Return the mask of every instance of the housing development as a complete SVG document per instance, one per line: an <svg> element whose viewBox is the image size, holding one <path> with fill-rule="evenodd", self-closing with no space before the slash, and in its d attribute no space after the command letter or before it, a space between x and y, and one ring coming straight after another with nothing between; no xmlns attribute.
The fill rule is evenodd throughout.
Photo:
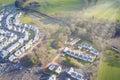
<svg viewBox="0 0 120 80"><path fill-rule="evenodd" d="M39 40L40 36L39 28L38 30L36 27L26 24L20 23L19 21L19 17L23 14L19 11L13 11L5 9L4 9L0 11L0 22L1 20L0 35L1 33L0 37L1 41L0 39L0 55L1 59L6 60L12 61L11 62L15 60L26 51ZM31 34L34 34L32 37Z"/></svg>
<svg viewBox="0 0 120 80"><path fill-rule="evenodd" d="M0 0L0 80L120 80L120 22L120 0Z"/></svg>

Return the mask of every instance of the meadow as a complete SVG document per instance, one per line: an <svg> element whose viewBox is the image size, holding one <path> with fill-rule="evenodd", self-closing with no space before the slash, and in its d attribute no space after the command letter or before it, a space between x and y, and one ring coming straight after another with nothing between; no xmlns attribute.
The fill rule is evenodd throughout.
<svg viewBox="0 0 120 80"><path fill-rule="evenodd" d="M103 61L104 62L102 62L100 67L98 76L100 77L98 77L99 79L100 80L120 80L120 53L117 53L111 50L106 50L107 57L105 59L105 56Z"/></svg>
<svg viewBox="0 0 120 80"><path fill-rule="evenodd" d="M104 19L113 21L120 20L120 14L119 16L120 12L120 4L119 6L120 2L119 0L103 0L99 1L96 5L92 6L91 6L87 9L85 10L84 15L86 17L93 17L99 19Z"/></svg>
<svg viewBox="0 0 120 80"><path fill-rule="evenodd" d="M15 0L0 0L0 4L11 4L15 2Z"/></svg>
<svg viewBox="0 0 120 80"><path fill-rule="evenodd" d="M26 23L27 24L32 22L32 18L27 15L24 15L24 14L20 17L20 21L23 23Z"/></svg>
<svg viewBox="0 0 120 80"><path fill-rule="evenodd" d="M102 62L101 67L99 71L99 80L120 80L120 68L119 67L109 66L107 62Z"/></svg>
<svg viewBox="0 0 120 80"><path fill-rule="evenodd" d="M73 11L80 10L84 4L83 5L84 1L85 0L41 0L39 1L41 6L40 6L39 10L45 13L51 14L49 13L55 13L63 11Z"/></svg>

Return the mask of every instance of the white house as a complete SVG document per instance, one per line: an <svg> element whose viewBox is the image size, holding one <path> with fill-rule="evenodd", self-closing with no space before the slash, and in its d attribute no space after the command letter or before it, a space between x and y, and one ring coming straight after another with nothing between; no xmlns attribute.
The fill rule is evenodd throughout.
<svg viewBox="0 0 120 80"><path fill-rule="evenodd" d="M10 55L8 59L10 60L8 61L12 61L11 62L15 60L17 57L13 56L15 55Z"/></svg>
<svg viewBox="0 0 120 80"><path fill-rule="evenodd" d="M55 66L54 64L51 64L48 69L52 71L54 70Z"/></svg>
<svg viewBox="0 0 120 80"><path fill-rule="evenodd" d="M56 76L55 75L51 75L47 80L56 80Z"/></svg>
<svg viewBox="0 0 120 80"><path fill-rule="evenodd" d="M81 73L75 72L73 68L68 69L66 70L67 74L68 74L73 78L79 80L87 80L85 79L84 79L84 75Z"/></svg>
<svg viewBox="0 0 120 80"><path fill-rule="evenodd" d="M1 14L0 17L0 21L1 21L4 15Z"/></svg>
<svg viewBox="0 0 120 80"><path fill-rule="evenodd" d="M29 34L26 30L25 33L24 40L26 40L26 42L29 38Z"/></svg>
<svg viewBox="0 0 120 80"><path fill-rule="evenodd" d="M17 50L14 54L16 57L21 55L23 53L19 50Z"/></svg>
<svg viewBox="0 0 120 80"><path fill-rule="evenodd" d="M62 70L63 69L59 66L52 64L51 64L48 69L59 74Z"/></svg>
<svg viewBox="0 0 120 80"><path fill-rule="evenodd" d="M13 44L5 50L7 50L7 51L11 52L15 49L21 44L17 42Z"/></svg>
<svg viewBox="0 0 120 80"><path fill-rule="evenodd" d="M0 55L3 59L10 53L8 51L4 50L2 50L0 54Z"/></svg>
<svg viewBox="0 0 120 80"><path fill-rule="evenodd" d="M17 41L22 45L24 42L23 38L22 38Z"/></svg>
<svg viewBox="0 0 120 80"><path fill-rule="evenodd" d="M55 70L55 72L59 74L60 72L61 74L62 69L59 65Z"/></svg>

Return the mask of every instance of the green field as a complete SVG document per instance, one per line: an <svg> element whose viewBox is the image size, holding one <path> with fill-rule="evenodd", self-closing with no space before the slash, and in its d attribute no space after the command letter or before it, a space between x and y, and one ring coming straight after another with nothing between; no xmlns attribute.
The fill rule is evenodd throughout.
<svg viewBox="0 0 120 80"><path fill-rule="evenodd" d="M0 4L11 4L15 2L15 0L0 0Z"/></svg>
<svg viewBox="0 0 120 80"><path fill-rule="evenodd" d="M47 13L53 13L63 11L71 11L80 10L83 5L84 1L85 0L40 0L40 5L41 5L39 9L41 11Z"/></svg>
<svg viewBox="0 0 120 80"><path fill-rule="evenodd" d="M23 23L27 23L27 24L32 22L32 18L26 15L22 15L20 18L20 21Z"/></svg>
<svg viewBox="0 0 120 80"><path fill-rule="evenodd" d="M99 79L100 80L120 80L120 53L117 53L113 51L109 50L106 51L106 52L108 56L107 57L106 59L105 57L100 67L99 74L98 76L100 77L98 77Z"/></svg>
<svg viewBox="0 0 120 80"><path fill-rule="evenodd" d="M101 66L101 68L99 72L99 80L120 80L120 67L117 67L109 66L107 62L103 62Z"/></svg>
<svg viewBox="0 0 120 80"><path fill-rule="evenodd" d="M119 20L120 20L120 14L119 16L120 12L120 4L119 6L120 2L119 0L102 0L100 1L95 5L91 7L90 7L86 10L85 11L84 15L88 17L94 17L100 19L106 19L114 21Z"/></svg>

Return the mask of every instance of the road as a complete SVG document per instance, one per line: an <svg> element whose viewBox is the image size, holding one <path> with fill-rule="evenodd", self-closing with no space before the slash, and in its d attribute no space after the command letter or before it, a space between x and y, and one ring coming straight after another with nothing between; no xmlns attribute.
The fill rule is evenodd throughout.
<svg viewBox="0 0 120 80"><path fill-rule="evenodd" d="M47 65L42 67L41 69L46 69L47 68L52 64L59 65L59 66L61 65L56 62L59 58L61 56L62 50L65 48L60 48L58 51L58 55L57 53L56 57L54 57L52 61L47 64Z"/></svg>

